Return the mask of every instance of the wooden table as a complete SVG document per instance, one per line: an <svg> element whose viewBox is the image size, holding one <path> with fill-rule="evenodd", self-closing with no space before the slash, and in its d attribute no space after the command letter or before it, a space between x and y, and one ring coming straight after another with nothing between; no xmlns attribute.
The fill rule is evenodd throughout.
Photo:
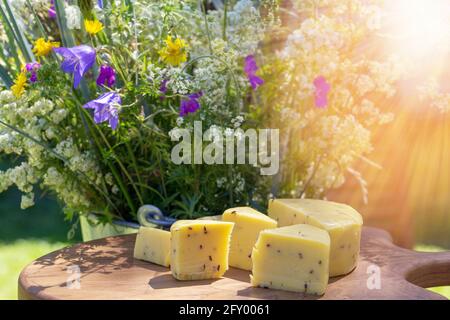
<svg viewBox="0 0 450 320"><path fill-rule="evenodd" d="M361 253L357 268L348 275L331 279L325 295L321 297L261 288L250 287L249 272L230 268L223 278L215 280L191 281L177 281L171 275L169 269L139 260L133 258L135 235L112 237L79 244L49 254L33 262L22 271L19 280L19 299L205 299L374 299L443 299L445 298L421 287L428 287L450 285L450 252L438 253L420 253L400 248L392 244L392 240L388 233L379 229L365 227L362 234ZM380 288L377 290L377 275L370 272L376 272L379 267ZM78 280L76 271L80 271Z"/></svg>

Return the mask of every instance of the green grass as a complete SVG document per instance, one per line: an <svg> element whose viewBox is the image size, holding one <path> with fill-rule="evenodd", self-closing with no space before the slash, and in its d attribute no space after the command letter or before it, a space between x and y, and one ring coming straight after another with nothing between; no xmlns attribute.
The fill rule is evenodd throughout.
<svg viewBox="0 0 450 320"><path fill-rule="evenodd" d="M17 285L18 277L22 269L28 264L37 258L65 246L68 242L67 238L67 234L71 226L70 222L64 221L64 216L61 208L54 198L48 196L44 196L36 190L37 195L36 200L36 206L25 210L20 210L20 201L21 195L16 188L12 188L6 192L0 194L0 300L7 299L17 299ZM0 170L6 170L9 166L9 162L0 160ZM73 242L79 241L82 238L78 232ZM17 160L15 166L21 161Z"/></svg>
<svg viewBox="0 0 450 320"><path fill-rule="evenodd" d="M67 245L63 243L52 243L42 240L17 240L16 242L7 244L0 244L0 300L8 300L17 299L17 286L19 274L24 267L37 258Z"/></svg>
<svg viewBox="0 0 450 320"><path fill-rule="evenodd" d="M425 245L416 245L414 249L418 251L427 252L440 252L445 250L443 249L435 246ZM432 291L442 295L450 299L450 286L444 286L442 287L430 288L428 289Z"/></svg>

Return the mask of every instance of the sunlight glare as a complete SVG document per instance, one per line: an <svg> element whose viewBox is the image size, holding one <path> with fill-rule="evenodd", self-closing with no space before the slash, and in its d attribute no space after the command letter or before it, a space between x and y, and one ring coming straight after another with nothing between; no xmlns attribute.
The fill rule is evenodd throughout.
<svg viewBox="0 0 450 320"><path fill-rule="evenodd" d="M391 30L395 39L397 39L396 44L397 48L401 51L417 57L423 57L438 52L448 52L450 45L450 0L399 0L395 1L390 1L392 15L390 20Z"/></svg>

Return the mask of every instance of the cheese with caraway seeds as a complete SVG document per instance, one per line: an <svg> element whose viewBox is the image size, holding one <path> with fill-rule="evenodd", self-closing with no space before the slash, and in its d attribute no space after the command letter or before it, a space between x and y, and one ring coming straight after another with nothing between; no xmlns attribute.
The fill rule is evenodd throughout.
<svg viewBox="0 0 450 320"><path fill-rule="evenodd" d="M307 224L315 226L325 230L329 233L331 241L330 254L330 277L347 274L356 267L360 249L361 230L363 222L361 215L354 209L347 205L323 200L303 199L275 199L269 201L268 215L278 221L278 226L286 226L296 224Z"/></svg>
<svg viewBox="0 0 450 320"><path fill-rule="evenodd" d="M234 224L229 222L202 220L179 220L172 225L171 230L171 270L174 277L179 280L195 280L219 278L225 273L228 268L228 262L230 239Z"/></svg>
<svg viewBox="0 0 450 320"><path fill-rule="evenodd" d="M322 295L325 291L328 282L329 274L329 261L330 239L329 235L326 231L310 225L300 224L290 226L273 229L268 229L261 232L252 252L252 258L253 266L251 278L251 282L253 286L299 292L310 294Z"/></svg>
<svg viewBox="0 0 450 320"><path fill-rule="evenodd" d="M222 220L225 221L232 222L235 224L232 232L230 249L229 264L230 266L251 271L252 269L252 263L251 256L252 250L258 238L260 231L277 227L277 222L266 215L250 207L237 207L228 209L223 213Z"/></svg>
<svg viewBox="0 0 450 320"><path fill-rule="evenodd" d="M134 258L147 261L163 266L168 267L170 266L170 239L171 235L169 231L167 231L150 227L140 227L137 235L135 244L134 253Z"/></svg>

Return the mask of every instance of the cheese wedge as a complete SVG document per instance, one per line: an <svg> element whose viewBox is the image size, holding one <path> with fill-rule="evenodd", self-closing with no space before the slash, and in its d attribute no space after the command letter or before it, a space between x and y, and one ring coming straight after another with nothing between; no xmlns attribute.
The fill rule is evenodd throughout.
<svg viewBox="0 0 450 320"><path fill-rule="evenodd" d="M302 224L261 231L252 253L253 268L251 278L252 285L255 286L321 295L325 292L329 276L329 261L330 239L329 234L325 231L319 228L313 226Z"/></svg>
<svg viewBox="0 0 450 320"><path fill-rule="evenodd" d="M329 233L331 241L330 254L330 276L337 276L346 274L350 272L356 267L360 249L360 243L361 231L363 220L360 214L354 209L347 205L323 200L301 199L275 199L269 201L268 215L277 221L279 226L286 226L296 224L307 224L315 226L325 230Z"/></svg>
<svg viewBox="0 0 450 320"><path fill-rule="evenodd" d="M225 221L232 222L235 224L232 232L231 241L229 261L229 266L251 271L252 269L252 264L251 255L253 247L258 238L260 231L277 227L277 222L266 215L250 207L237 207L228 209L223 213L222 220Z"/></svg>
<svg viewBox="0 0 450 320"><path fill-rule="evenodd" d="M140 227L136 239L134 251L134 258L151 262L162 266L169 267L170 265L170 239L171 235L169 231L167 231L150 227Z"/></svg>
<svg viewBox="0 0 450 320"><path fill-rule="evenodd" d="M198 218L196 219L199 220L209 220L222 221L222 215L216 215L212 216L206 216Z"/></svg>
<svg viewBox="0 0 450 320"><path fill-rule="evenodd" d="M230 240L234 224L229 222L201 220L179 220L172 225L171 230L171 270L174 277L179 280L195 280L219 278L228 270L228 260Z"/></svg>

